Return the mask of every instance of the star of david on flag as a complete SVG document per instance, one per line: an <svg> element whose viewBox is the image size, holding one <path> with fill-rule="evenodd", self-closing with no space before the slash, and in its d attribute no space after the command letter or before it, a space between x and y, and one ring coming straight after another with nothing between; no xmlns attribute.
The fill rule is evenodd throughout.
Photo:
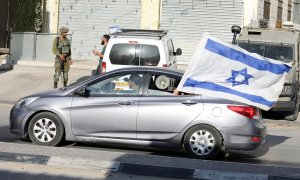
<svg viewBox="0 0 300 180"><path fill-rule="evenodd" d="M201 94L220 98L224 98L235 101L258 107L264 110L269 110L277 100L283 88L285 77L291 67L291 63L286 63L266 58L254 53L251 53L243 49L236 45L230 44L204 33L199 44L198 45L190 63L182 78L180 83L177 89L183 92L197 94Z"/></svg>
<svg viewBox="0 0 300 180"><path fill-rule="evenodd" d="M249 81L248 80L254 76L247 74L247 68L245 68L240 71L238 71L232 70L232 77L231 77L227 79L226 80L226 81L231 82L232 82L232 86L234 86L244 84L248 85L249 83ZM242 79L242 80L239 79L243 78Z"/></svg>

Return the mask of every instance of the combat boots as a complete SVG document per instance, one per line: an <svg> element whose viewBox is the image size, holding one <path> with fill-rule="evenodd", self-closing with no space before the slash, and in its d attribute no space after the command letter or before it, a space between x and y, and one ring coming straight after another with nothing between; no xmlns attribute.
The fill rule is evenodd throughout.
<svg viewBox="0 0 300 180"><path fill-rule="evenodd" d="M68 86L67 85L67 82L64 82L64 87Z"/></svg>
<svg viewBox="0 0 300 180"><path fill-rule="evenodd" d="M59 83L55 82L54 83L54 88L57 88L57 84Z"/></svg>

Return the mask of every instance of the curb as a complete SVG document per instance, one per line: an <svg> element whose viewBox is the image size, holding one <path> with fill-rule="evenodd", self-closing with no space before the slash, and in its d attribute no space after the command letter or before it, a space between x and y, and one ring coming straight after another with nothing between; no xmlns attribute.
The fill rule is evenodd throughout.
<svg viewBox="0 0 300 180"><path fill-rule="evenodd" d="M84 158L76 158L53 156L35 155L27 154L0 152L0 161L10 161L22 163L37 164L49 166L65 167L72 168L84 169L105 170L113 172L118 172L127 174L131 174L147 176L151 176L169 178L192 179L233 179L254 180L252 179L261 180L295 180L300 178L300 176L291 177L275 176L270 176L267 174L243 173L236 172L222 171L209 170L201 169L195 169L181 168L160 166L146 165L131 163L124 163L116 161L107 161Z"/></svg>

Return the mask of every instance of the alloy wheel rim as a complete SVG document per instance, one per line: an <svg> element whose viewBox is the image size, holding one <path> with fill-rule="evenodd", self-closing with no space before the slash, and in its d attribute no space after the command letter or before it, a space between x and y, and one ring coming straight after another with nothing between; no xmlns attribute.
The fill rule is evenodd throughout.
<svg viewBox="0 0 300 180"><path fill-rule="evenodd" d="M34 135L40 142L44 142L45 143L50 142L55 138L57 131L57 129L55 123L51 120L47 118L43 118L39 120L34 124L33 131Z"/></svg>
<svg viewBox="0 0 300 180"><path fill-rule="evenodd" d="M213 149L215 145L215 140L212 134L209 132L205 130L199 130L192 134L189 141L191 149L195 154L203 156L209 154Z"/></svg>

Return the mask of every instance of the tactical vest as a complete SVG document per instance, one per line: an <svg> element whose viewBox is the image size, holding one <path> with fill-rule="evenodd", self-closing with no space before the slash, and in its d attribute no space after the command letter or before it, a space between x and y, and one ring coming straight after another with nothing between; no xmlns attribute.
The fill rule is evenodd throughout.
<svg viewBox="0 0 300 180"><path fill-rule="evenodd" d="M59 41L59 37L57 37L56 45L58 50L61 54L65 54L69 55L70 53L70 46L69 41L66 37L64 40L65 41Z"/></svg>

